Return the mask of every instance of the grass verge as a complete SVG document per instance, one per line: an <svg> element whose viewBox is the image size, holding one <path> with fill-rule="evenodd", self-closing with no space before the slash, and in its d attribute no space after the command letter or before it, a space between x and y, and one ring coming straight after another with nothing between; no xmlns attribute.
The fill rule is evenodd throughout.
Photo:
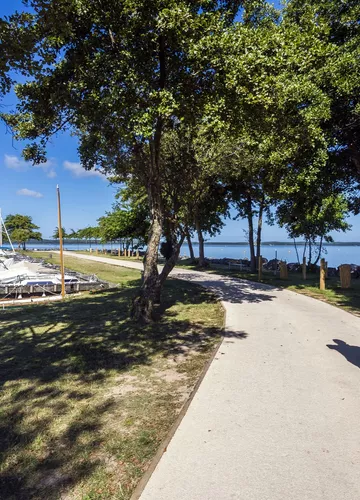
<svg viewBox="0 0 360 500"><path fill-rule="evenodd" d="M222 307L210 293L199 287L170 279L166 286L161 319L152 325L140 326L130 320L128 314L132 298L139 285L139 272L96 262L88 262L66 256L65 264L67 268L87 273L92 273L119 285L116 289L73 297L59 303L11 308L0 311L0 381L2 386L0 420L1 446L0 497L6 499L128 499L190 393L220 338L223 321ZM51 259L46 258L57 264L59 257L55 253Z"/></svg>
<svg viewBox="0 0 360 500"><path fill-rule="evenodd" d="M304 282L300 273L289 273L289 280L280 280L279 276L268 271L264 271L263 276L260 282L274 286L288 289L328 303L332 305L343 309L355 315L360 316L360 280L352 280L352 286L348 289L342 289L340 286L340 279L336 277L326 279L326 290L322 291L319 288L319 276L314 274L309 274ZM231 276L256 282L259 282L257 273L234 270L229 270L225 267L218 266L204 269L204 272L213 273ZM190 269L197 269L196 266L191 265L190 259L178 262L178 266Z"/></svg>

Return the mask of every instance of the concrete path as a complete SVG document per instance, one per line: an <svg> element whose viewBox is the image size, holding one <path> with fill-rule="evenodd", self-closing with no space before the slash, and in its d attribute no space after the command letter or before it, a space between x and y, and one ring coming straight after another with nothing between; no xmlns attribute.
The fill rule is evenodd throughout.
<svg viewBox="0 0 360 500"><path fill-rule="evenodd" d="M141 495L142 500L360 500L360 319L327 304L298 294L236 279L184 270L174 270L172 276L199 283L215 291L222 299L226 312L226 333L220 348L175 434ZM78 255L78 257L129 267L143 267L133 262Z"/></svg>

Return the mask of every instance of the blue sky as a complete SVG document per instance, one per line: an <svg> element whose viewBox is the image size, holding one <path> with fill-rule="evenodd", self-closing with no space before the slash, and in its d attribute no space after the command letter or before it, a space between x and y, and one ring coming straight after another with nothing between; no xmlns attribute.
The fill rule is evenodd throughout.
<svg viewBox="0 0 360 500"><path fill-rule="evenodd" d="M60 133L53 138L48 148L48 161L45 165L34 167L21 159L22 143L15 143L3 124L0 124L0 206L4 216L10 213L19 213L32 216L35 223L39 226L44 237L50 237L57 225L57 213L56 184L60 186L62 202L62 214L63 226L67 229L77 229L96 224L96 220L112 207L116 190L101 174L94 171L88 172L81 167L77 152L77 139L66 133ZM221 234L215 238L220 241L245 241L244 229L246 229L246 221L235 221L228 218ZM333 234L335 241L352 241L359 239L360 217L351 217L349 221L353 226L353 230L345 234ZM265 224L263 232L263 241L286 239L286 232L276 226L270 227ZM10 14L17 8L21 8L21 2L17 0L0 0L0 15ZM8 110L15 108L16 100L13 92L2 101L3 109Z"/></svg>

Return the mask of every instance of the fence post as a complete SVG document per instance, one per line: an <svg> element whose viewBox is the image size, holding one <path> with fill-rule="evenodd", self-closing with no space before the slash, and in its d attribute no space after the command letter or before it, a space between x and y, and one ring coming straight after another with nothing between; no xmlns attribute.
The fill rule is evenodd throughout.
<svg viewBox="0 0 360 500"><path fill-rule="evenodd" d="M304 255L303 259L302 268L302 276L303 280L306 280L306 270L307 272L306 265L306 258Z"/></svg>
<svg viewBox="0 0 360 500"><path fill-rule="evenodd" d="M287 263L282 261L280 263L280 279L284 279L284 280L288 279L288 274Z"/></svg>
<svg viewBox="0 0 360 500"><path fill-rule="evenodd" d="M324 290L326 289L325 282L326 271L325 270L325 260L323 257L320 262L320 290Z"/></svg>
<svg viewBox="0 0 360 500"><path fill-rule="evenodd" d="M262 256L260 255L258 259L258 280L261 281L262 277L262 266L263 262L262 261Z"/></svg>
<svg viewBox="0 0 360 500"><path fill-rule="evenodd" d="M351 284L351 266L348 264L344 264L340 266L339 265L340 276L341 288L350 288Z"/></svg>

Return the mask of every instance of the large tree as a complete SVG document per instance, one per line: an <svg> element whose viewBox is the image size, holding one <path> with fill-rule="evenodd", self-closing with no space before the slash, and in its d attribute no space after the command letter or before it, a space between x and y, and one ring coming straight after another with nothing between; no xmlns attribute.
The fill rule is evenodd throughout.
<svg viewBox="0 0 360 500"><path fill-rule="evenodd" d="M142 288L134 310L136 316L149 320L152 314L155 291L161 284L157 267L157 252L165 221L163 206L161 168L161 148L163 133L174 121L190 121L202 104L201 93L210 89L213 73L199 64L198 42L207 34L216 32L233 19L239 7L239 1L142 0L91 2L84 0L32 0L32 13L15 13L6 23L6 39L8 46L16 45L22 53L17 66L29 78L25 84L18 85L16 91L20 102L16 114L6 118L16 133L16 138L35 140L24 151L25 158L39 162L44 161L47 140L59 130L70 128L78 135L80 160L86 169L99 168L105 171L115 171L126 179L130 176L136 177L147 190L151 220ZM13 52L9 48L4 54Z"/></svg>
<svg viewBox="0 0 360 500"><path fill-rule="evenodd" d="M10 214L5 218L4 222L8 232L11 239L17 243L22 245L23 250L26 250L26 244L28 240L36 240L40 241L42 238L41 232L36 231L40 228L32 222L32 217L24 215L18 214L14 215Z"/></svg>

